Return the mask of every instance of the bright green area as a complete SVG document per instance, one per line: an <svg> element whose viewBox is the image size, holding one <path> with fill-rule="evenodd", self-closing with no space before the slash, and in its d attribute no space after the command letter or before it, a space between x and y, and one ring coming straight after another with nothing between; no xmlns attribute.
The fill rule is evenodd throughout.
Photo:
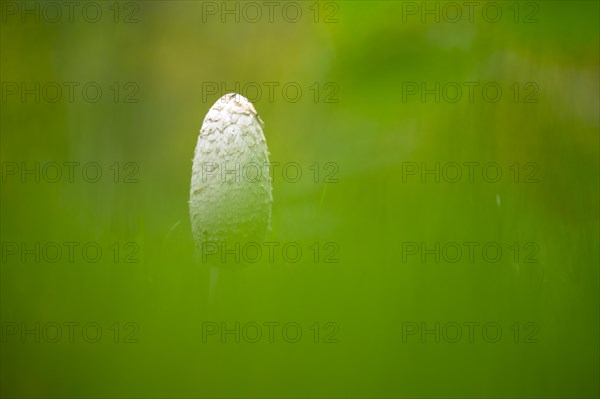
<svg viewBox="0 0 600 399"><path fill-rule="evenodd" d="M101 1L102 21L88 24L76 8L72 24L65 13L59 23L35 23L31 15L24 23L5 6L25 7L24 3L2 2L0 77L3 84L0 120L2 171L14 165L57 162L99 163L104 174L98 183L84 182L79 165L72 184L65 165L60 183L34 182L32 175L4 175L1 193L1 396L8 397L599 397L599 6L597 1L545 1L520 4L517 24L513 2L499 2L503 12L500 22L487 22L477 7L472 24L464 14L458 23L444 22L446 8L440 22L405 14L407 3L354 1L320 4L319 24L314 22L314 2L297 2L303 13L299 23L286 23L279 5L270 24L264 3L259 23L204 14L202 2L151 1L119 4L119 21L132 13L139 23L114 23L114 3ZM300 164L304 176L296 183L286 182L275 168L273 219L269 241L280 243L273 263L267 258L243 268L221 267L214 300L209 299L209 267L194 250L187 208L192 156L204 115L220 95L235 89L237 81L261 114L272 162ZM54 104L43 99L55 95L50 85L37 104L32 95L9 94L23 82L30 88L56 81L66 91ZM242 342L236 344L234 335L203 337L203 327L223 322L232 330L239 321ZM402 97L411 82L431 88L440 81L440 103L433 94ZM98 242L104 253L99 263L85 262L80 249L87 242ZM81 242L71 263L65 251L55 264L52 243ZM97 344L84 341L80 327L90 322L100 323L103 335ZM36 242L47 246L38 263L31 254L13 254L12 242L33 247ZM104 92L97 104L82 100L82 87L88 82L98 82ZM300 342L288 343L282 337L281 326L294 321L303 328ZM280 248L294 241L304 250L299 263L285 262ZM495 161L503 171L496 184L482 178L482 165ZM480 88L491 82L502 87L502 97L495 103L484 100ZM304 91L298 102L286 101L281 87L295 81ZM413 243L432 249L440 242L440 262L432 255L406 255ZM405 175L410 166L433 168L440 162L440 183L431 175ZM497 243L503 254L497 262L486 261L481 252L485 243ZM488 322L503 328L498 343L487 342L482 327ZM440 335L405 334L422 323L431 330L439 323ZM41 343L31 334L21 337L22 322L31 330L40 322ZM137 244L136 263L123 263L130 242ZM206 83L226 84L225 91L207 95ZM465 89L457 102L445 101L455 95L451 81ZM70 102L64 82L80 82ZM464 82L479 82L471 103ZM67 322L78 322L73 343L69 342ZM267 322L278 322L273 343L269 342ZM478 162L472 183L464 162ZM325 256L336 247L338 263L324 263ZM256 332L253 322L263 326L260 342L250 343ZM465 242L479 243L470 262ZM62 335L55 344L52 323L62 325ZM454 184L455 164L463 165L462 177ZM271 102L266 82L278 82ZM467 322L479 323L470 342ZM334 170L337 183L324 183L325 176ZM114 343L113 323L119 322L119 343ZM137 86L136 103L123 103ZM335 103L323 102L336 86ZM130 331L139 343L122 343ZM133 171L138 183L121 182ZM256 99L251 81L264 89ZM310 166L319 162L318 184ZM318 344L314 342L314 322L319 323ZM313 261L315 241L320 249L318 262ZM337 22L321 22L332 11ZM114 262L114 242L119 243L118 262ZM124 328L127 322L136 323L140 331ZM452 343L458 323L463 335ZM324 343L329 332L338 343ZM453 264L457 246L464 250ZM120 171L115 183L114 162ZM527 16L539 22L522 23Z"/></svg>

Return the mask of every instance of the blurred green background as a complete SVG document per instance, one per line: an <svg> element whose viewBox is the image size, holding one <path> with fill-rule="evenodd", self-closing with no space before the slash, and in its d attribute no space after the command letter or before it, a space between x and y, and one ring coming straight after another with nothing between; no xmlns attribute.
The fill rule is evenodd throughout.
<svg viewBox="0 0 600 399"><path fill-rule="evenodd" d="M1 397L599 397L599 5L598 1L479 2L470 22L465 5L458 21L446 3L380 1L280 2L269 21L268 4L257 2L262 18L243 2L160 1L79 3L70 21L67 6L59 2L61 18L43 2L3 2L0 46L2 187L1 194ZM200 126L208 109L224 93L236 90L236 81L262 117L272 162L300 164L304 177L292 184L275 172L271 242L296 242L304 251L299 263L286 262L281 255L240 268L221 267L215 298L209 299L209 268L194 249L187 209L192 158ZM471 183L465 168L458 182L406 174L408 167L497 162L503 170L498 183L486 182L478 167ZM411 84L479 83L472 102L465 91L458 102L406 94ZM64 166L59 183L46 180L41 170L51 162L99 163L103 174L98 183L85 182L78 167L71 184ZM33 248L37 244L79 242L73 262L64 253L55 263L13 250L15 244ZM456 263L451 249L439 257L406 254L410 242L427 247L479 242L472 262L465 251ZM262 325L262 339L248 343L249 329L236 344L234 335L205 335L207 325L231 328ZM98 263L85 261L80 248L92 241L104 250ZM298 323L303 334L297 343L286 342L280 330L287 323ZM479 89L489 81L503 88L498 102L486 101ZM91 344L81 337L85 323L99 323L102 338ZM491 241L504 251L497 262L486 261L480 249ZM103 88L98 102L87 101L81 89L91 81ZM488 322L503 329L497 342L489 342L481 327ZM303 90L295 103L281 91L291 81ZM21 179L21 162L31 168L40 162L40 183L30 174ZM335 163L335 182L324 182L327 162ZM272 343L268 339L268 322L280 323ZM481 13L486 6L490 17L500 8L499 22L489 22ZM79 323L71 343L65 322ZM62 336L53 344L53 323L62 326ZM68 98L65 82L77 82L72 100ZM22 329L34 329L40 323L40 342ZM54 81L65 91L55 103L53 94ZM479 323L471 341L465 323ZM422 327L433 330L438 322L440 334L423 335ZM264 82L278 83L271 99ZM323 262L333 247L337 263ZM462 335L453 342L455 324L462 327ZM251 81L265 89L256 96ZM422 15L422 6L440 13ZM238 8L239 18L224 12ZM321 172L315 183L314 162ZM321 251L314 260L314 242ZM534 171L533 182L523 182Z"/></svg>

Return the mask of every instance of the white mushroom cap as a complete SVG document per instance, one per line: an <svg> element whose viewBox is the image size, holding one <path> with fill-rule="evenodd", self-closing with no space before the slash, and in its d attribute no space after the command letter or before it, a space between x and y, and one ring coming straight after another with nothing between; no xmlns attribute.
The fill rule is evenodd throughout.
<svg viewBox="0 0 600 399"><path fill-rule="evenodd" d="M272 196L268 151L262 128L263 123L251 102L240 94L228 93L220 98L209 110L202 125L194 155L190 193L190 213L192 228L195 240L199 245L206 241L219 242L262 242L270 225Z"/></svg>

